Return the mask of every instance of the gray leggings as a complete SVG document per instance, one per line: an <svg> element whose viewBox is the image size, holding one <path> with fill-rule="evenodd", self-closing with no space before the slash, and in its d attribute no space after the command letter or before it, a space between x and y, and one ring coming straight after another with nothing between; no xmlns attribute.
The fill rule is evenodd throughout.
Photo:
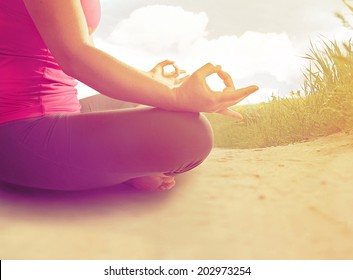
<svg viewBox="0 0 353 280"><path fill-rule="evenodd" d="M160 173L168 175L174 175L185 172L199 165L207 156L212 148L213 138L212 130L206 118L199 113L170 112L154 108L133 108L134 104L117 101L101 95L97 95L80 101L82 106L82 113L53 114L43 117L20 120L0 125L0 182L27 187L62 190L75 190L115 186L130 179Z"/></svg>

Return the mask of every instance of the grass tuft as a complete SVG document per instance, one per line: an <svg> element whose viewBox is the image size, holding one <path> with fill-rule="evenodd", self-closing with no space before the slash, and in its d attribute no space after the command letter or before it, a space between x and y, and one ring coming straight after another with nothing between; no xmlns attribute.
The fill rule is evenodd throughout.
<svg viewBox="0 0 353 280"><path fill-rule="evenodd" d="M254 148L284 145L291 143L304 141L338 132L352 130L353 126L353 45L351 40L340 45L335 41L322 41L320 48L311 44L309 52L305 57L309 62L309 67L303 72L304 78L304 83L301 91L292 92L289 97L279 99L274 96L270 102L249 106L236 107L237 111L244 115L244 121L241 125L231 119L218 115L207 115L215 131L215 145L219 147L238 148Z"/></svg>

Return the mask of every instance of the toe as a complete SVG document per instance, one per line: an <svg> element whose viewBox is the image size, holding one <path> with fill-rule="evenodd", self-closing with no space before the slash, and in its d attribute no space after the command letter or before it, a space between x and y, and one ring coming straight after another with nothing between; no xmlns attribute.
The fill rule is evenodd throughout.
<svg viewBox="0 0 353 280"><path fill-rule="evenodd" d="M169 190L173 188L175 185L175 181L174 177L170 177L164 180L164 181L158 189L158 190L163 191Z"/></svg>

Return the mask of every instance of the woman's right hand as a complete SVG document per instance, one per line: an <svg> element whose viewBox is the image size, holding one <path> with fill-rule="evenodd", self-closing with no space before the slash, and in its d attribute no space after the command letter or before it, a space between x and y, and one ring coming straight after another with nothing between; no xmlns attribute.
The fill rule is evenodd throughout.
<svg viewBox="0 0 353 280"><path fill-rule="evenodd" d="M230 109L230 107L238 103L251 94L258 90L258 87L254 85L245 88L235 89L232 79L229 74L223 71L220 66L215 66L210 63L208 63L196 71L179 86L174 88L174 96L176 109L183 111L217 113L226 115L238 119L242 119L242 115ZM206 81L207 77L215 73L223 80L225 87L223 91L215 91L211 90Z"/></svg>

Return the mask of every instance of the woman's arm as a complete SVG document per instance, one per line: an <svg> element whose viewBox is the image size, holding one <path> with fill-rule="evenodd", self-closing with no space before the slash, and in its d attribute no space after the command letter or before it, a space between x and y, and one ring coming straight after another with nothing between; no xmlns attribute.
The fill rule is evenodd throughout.
<svg viewBox="0 0 353 280"><path fill-rule="evenodd" d="M237 118L241 116L227 108L237 103L258 89L256 85L236 90L230 77L227 73L222 71L220 66L215 66L207 64L199 69L177 86L171 87L164 83L160 83L145 73L127 65L93 46L91 42L84 14L79 0L23 0L44 41L62 68L64 72L86 84L104 95L125 101L157 107L169 110L199 112L216 112ZM224 82L226 87L222 92L213 92L206 83L206 77L216 72Z"/></svg>
<svg viewBox="0 0 353 280"><path fill-rule="evenodd" d="M172 109L173 105L173 96L171 90L168 86L158 82L144 73L125 64L104 52L94 47L90 38L84 14L82 10L80 0L52 0L48 1L38 0L23 0L33 20L43 39L65 73L79 80L103 94L116 99L168 109Z"/></svg>

